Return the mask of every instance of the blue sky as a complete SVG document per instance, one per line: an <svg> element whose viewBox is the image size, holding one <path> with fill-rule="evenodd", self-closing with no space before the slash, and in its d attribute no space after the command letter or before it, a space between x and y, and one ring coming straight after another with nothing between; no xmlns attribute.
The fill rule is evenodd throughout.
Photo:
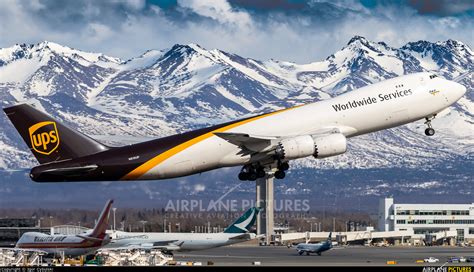
<svg viewBox="0 0 474 272"><path fill-rule="evenodd" d="M356 34L374 41L384 41L391 46L398 47L410 41L422 40L437 41L449 39L457 39L472 47L474 40L474 1L438 0L407 0L403 1L347 0L324 1L282 0L269 1L259 0L113 0L107 1L85 0L2 0L0 4L0 47L8 47L17 43L35 43L46 40L89 51L101 52L126 59L141 54L148 49L164 49L176 44L196 43L208 49L217 48L245 56L263 60L271 58L305 63L322 59L340 49Z"/></svg>

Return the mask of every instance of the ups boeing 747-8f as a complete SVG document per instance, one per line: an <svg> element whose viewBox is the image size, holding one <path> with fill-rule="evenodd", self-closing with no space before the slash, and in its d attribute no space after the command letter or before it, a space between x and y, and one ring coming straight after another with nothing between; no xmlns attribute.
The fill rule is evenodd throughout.
<svg viewBox="0 0 474 272"><path fill-rule="evenodd" d="M109 147L62 124L50 116L45 114L26 104L21 104L3 109L41 165L31 169L30 178L37 182L76 181L152 180L180 177L224 167L243 166L239 176L240 180L254 180L265 176L265 172L270 166L275 169L274 176L279 179L283 178L291 160L312 156L318 159L338 155L346 152L348 138L398 126L425 118L427 127L424 134L431 136L435 133L430 121L439 113L460 99L466 93L466 88L462 85L429 73L416 73L398 77L373 84L330 99L259 115L145 142L121 147Z"/></svg>

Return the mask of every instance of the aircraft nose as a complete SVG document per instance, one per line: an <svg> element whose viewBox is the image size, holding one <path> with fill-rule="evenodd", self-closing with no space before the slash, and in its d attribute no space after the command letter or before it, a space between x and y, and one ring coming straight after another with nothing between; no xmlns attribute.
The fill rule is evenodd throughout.
<svg viewBox="0 0 474 272"><path fill-rule="evenodd" d="M450 83L451 86L449 91L454 95L452 95L450 96L454 99L453 103L454 102L460 99L465 94L467 89L466 88L465 86L459 83L452 81Z"/></svg>
<svg viewBox="0 0 474 272"><path fill-rule="evenodd" d="M467 88L465 86L459 83L456 83L457 87L458 88L456 88L459 93L460 93L460 97L464 96L465 92L466 94Z"/></svg>

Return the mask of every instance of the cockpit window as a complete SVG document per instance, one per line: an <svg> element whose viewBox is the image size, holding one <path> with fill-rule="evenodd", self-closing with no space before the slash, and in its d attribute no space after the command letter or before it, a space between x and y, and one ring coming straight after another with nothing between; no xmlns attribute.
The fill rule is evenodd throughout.
<svg viewBox="0 0 474 272"><path fill-rule="evenodd" d="M432 74L434 75L430 75L430 79L436 78L438 76L436 75Z"/></svg>

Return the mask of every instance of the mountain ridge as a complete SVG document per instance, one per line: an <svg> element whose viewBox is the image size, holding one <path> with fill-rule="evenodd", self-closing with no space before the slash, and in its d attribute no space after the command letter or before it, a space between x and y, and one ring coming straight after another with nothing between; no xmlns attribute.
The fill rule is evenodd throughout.
<svg viewBox="0 0 474 272"><path fill-rule="evenodd" d="M399 48L393 48L382 42L372 42L360 36L355 36L342 49L323 60L304 64L275 60L262 61L244 57L216 49L208 50L196 44L182 45L177 44L166 50L149 50L135 58L124 60L99 53L89 53L50 42L42 42L35 45L17 45L7 48L0 49L0 96L5 106L23 102L33 102L72 126L101 139L114 138L111 142L117 144L129 143L120 138L135 136L159 137L246 116L326 99L381 80L408 73L427 71L435 72L447 78L453 78L464 72L474 70L474 54L468 46L459 41L451 40L433 43L425 41L410 42ZM434 125L440 127L438 134L440 138L429 139L420 134L420 122L382 132L351 139L348 154L321 161L306 159L293 163L298 168L338 167L359 168L392 166L403 167L417 167L432 159L438 163L459 156L472 157L474 139L472 135L473 111L472 92L468 92L451 110L446 116L435 119ZM0 168L28 167L35 164L28 151L7 120L3 115L0 123L5 129L0 134ZM472 91L474 84L469 77L462 82ZM19 72L18 67L30 67ZM383 150L384 156L376 153ZM11 78L12 70L17 71ZM110 138L104 135L117 135Z"/></svg>

